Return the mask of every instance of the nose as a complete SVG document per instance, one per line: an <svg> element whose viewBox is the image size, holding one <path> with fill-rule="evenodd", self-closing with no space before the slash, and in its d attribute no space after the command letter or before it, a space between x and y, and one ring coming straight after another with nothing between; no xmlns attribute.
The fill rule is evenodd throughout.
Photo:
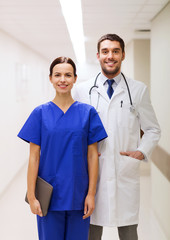
<svg viewBox="0 0 170 240"><path fill-rule="evenodd" d="M63 74L60 78L60 82L65 82L65 76Z"/></svg>
<svg viewBox="0 0 170 240"><path fill-rule="evenodd" d="M109 51L108 56L109 59L113 59L114 54L113 53L112 51Z"/></svg>

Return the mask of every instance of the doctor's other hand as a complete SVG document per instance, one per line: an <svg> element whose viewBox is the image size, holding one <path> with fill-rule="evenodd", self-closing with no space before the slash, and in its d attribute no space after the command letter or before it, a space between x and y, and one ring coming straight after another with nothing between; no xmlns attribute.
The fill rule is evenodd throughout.
<svg viewBox="0 0 170 240"><path fill-rule="evenodd" d="M93 212L95 208L95 196L91 195L87 195L85 200L84 207L84 214L83 219L85 219L89 217Z"/></svg>
<svg viewBox="0 0 170 240"><path fill-rule="evenodd" d="M120 152L121 155L128 156L139 160L143 160L144 158L144 156L142 152L138 151L129 151L125 152Z"/></svg>
<svg viewBox="0 0 170 240"><path fill-rule="evenodd" d="M36 199L29 201L30 206L31 210L32 213L41 216L39 217L43 217L43 216L41 208L39 201Z"/></svg>

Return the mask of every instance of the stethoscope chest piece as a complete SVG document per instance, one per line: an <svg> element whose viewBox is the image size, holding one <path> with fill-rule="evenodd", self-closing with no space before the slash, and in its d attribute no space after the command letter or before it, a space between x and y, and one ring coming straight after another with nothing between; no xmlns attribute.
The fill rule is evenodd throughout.
<svg viewBox="0 0 170 240"><path fill-rule="evenodd" d="M132 104L132 106L130 106L130 111L131 113L135 113L135 108Z"/></svg>

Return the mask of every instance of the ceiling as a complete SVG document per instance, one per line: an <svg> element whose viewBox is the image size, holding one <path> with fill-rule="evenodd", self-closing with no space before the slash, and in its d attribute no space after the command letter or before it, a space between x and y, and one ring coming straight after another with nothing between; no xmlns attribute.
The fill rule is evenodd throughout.
<svg viewBox="0 0 170 240"><path fill-rule="evenodd" d="M64 18L62 14L61 8L59 0L0 0L0 29L4 31L37 52L50 61L59 56L63 55L68 56L76 60L72 45ZM150 33L145 31L151 29L151 21L156 14L170 1L166 0L91 0L82 0L83 23L85 39L86 57L88 63L96 63L96 44L101 35L108 33L116 33L122 37L125 41L125 44L135 38L150 38ZM74 8L74 0L72 0L73 4L73 9L70 9L71 12Z"/></svg>

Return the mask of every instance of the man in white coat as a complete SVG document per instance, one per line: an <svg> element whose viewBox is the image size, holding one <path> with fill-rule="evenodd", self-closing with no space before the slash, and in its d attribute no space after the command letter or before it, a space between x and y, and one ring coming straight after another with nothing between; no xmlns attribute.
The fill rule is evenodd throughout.
<svg viewBox="0 0 170 240"><path fill-rule="evenodd" d="M120 240L138 240L137 230L139 207L139 194L140 188L139 173L140 161L148 161L149 156L160 138L160 129L152 106L150 100L147 88L144 83L127 78L121 73L121 64L125 57L124 42L117 34L108 34L101 37L98 42L98 50L97 57L101 66L101 72L97 77L84 82L77 85L73 92L74 99L83 102L93 105L96 108L108 134L108 138L99 144L99 151L101 155L99 158L99 175L96 193L96 206L91 218L91 222L89 234L89 240L101 240L103 228L103 226L114 226L118 227L118 232ZM145 133L140 139L140 129Z"/></svg>

